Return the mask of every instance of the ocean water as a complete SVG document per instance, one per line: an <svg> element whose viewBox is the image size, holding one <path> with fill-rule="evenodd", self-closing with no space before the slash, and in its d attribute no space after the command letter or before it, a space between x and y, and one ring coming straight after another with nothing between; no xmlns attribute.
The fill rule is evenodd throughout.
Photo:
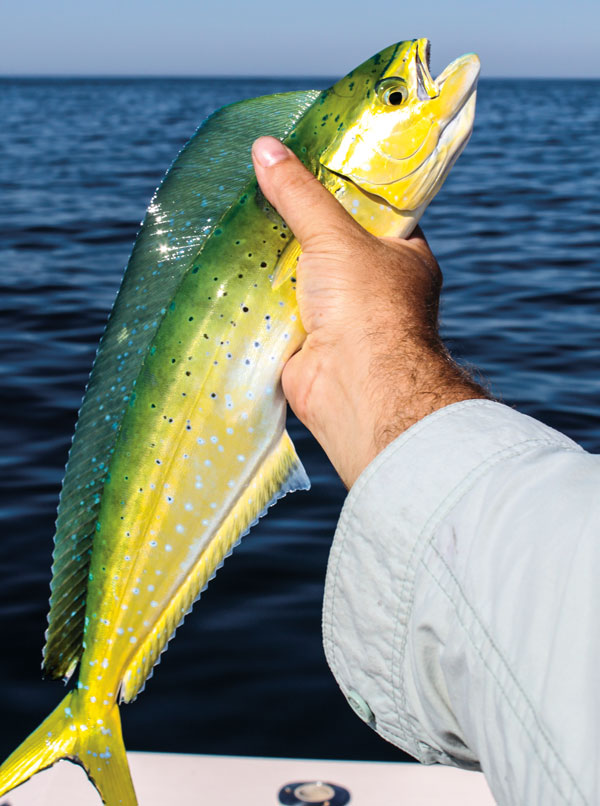
<svg viewBox="0 0 600 806"><path fill-rule="evenodd" d="M0 491L0 755L5 756L52 709L64 692L61 683L41 680L40 663L45 628L55 508L74 423L94 354L146 205L170 162L204 117L226 102L277 91L327 86L328 81L237 79L0 80L0 420L2 481ZM600 81L481 80L474 136L422 223L445 274L441 327L456 357L479 370L496 396L570 435L590 451L600 451L600 153ZM404 755L377 737L351 713L326 667L320 641L320 612L328 550L345 492L319 447L294 419L289 428L314 485L312 491L287 497L247 536L187 618L137 703L121 709L128 748L163 751L399 760Z"/></svg>

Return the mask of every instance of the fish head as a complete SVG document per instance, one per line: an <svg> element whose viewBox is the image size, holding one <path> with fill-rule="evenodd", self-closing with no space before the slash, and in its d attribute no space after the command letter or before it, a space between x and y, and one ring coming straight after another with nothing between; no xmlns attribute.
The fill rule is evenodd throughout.
<svg viewBox="0 0 600 806"><path fill-rule="evenodd" d="M318 159L322 166L399 211L422 211L436 193L470 137L474 120L476 88L480 65L477 55L469 54L456 59L434 81L429 72L429 42L426 38L401 42L382 51L365 62L326 91L323 106L337 124L336 134L325 146Z"/></svg>

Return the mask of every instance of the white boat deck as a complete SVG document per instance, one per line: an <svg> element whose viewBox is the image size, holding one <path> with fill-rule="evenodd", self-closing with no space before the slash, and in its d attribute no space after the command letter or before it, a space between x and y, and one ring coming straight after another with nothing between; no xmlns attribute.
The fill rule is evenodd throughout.
<svg viewBox="0 0 600 806"><path fill-rule="evenodd" d="M419 764L189 755L132 752L128 755L140 806L279 806L278 792L288 783L323 781L343 787L352 794L347 806L491 806L494 802L483 775L437 765L428 767ZM0 799L0 806L101 806L101 800L79 766L63 761L51 769L38 774L28 782Z"/></svg>

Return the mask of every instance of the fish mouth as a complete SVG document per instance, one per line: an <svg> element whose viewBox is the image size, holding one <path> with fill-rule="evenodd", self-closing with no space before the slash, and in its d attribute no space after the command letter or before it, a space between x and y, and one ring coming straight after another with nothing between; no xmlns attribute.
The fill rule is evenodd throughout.
<svg viewBox="0 0 600 806"><path fill-rule="evenodd" d="M430 158L455 141L454 146L455 154L445 171L446 175L466 145L471 135L474 120L477 85L481 67L480 60L476 54L470 53L456 59L448 65L435 80L441 95L447 89L455 92L453 100L453 112L441 130L437 146ZM451 83L453 87L447 87Z"/></svg>
<svg viewBox="0 0 600 806"><path fill-rule="evenodd" d="M431 44L428 39L420 39L416 41L415 59L417 74L417 95L420 101L434 98L438 96L440 92L439 85L432 77L430 71Z"/></svg>
<svg viewBox="0 0 600 806"><path fill-rule="evenodd" d="M465 103L476 88L481 68L479 57L473 53L468 53L456 59L447 66L437 78L435 82L441 93L445 84L453 77L459 76L463 86L462 93L463 99L461 106ZM456 111L460 111L459 107Z"/></svg>
<svg viewBox="0 0 600 806"><path fill-rule="evenodd" d="M468 71L472 89L476 83L480 72L480 59L475 53L469 53L462 56L449 63L439 76L434 80L430 73L431 55L431 41L425 38L416 40L416 51L415 56L420 80L424 87L432 86L436 88L435 95L439 95L442 86L451 75L459 71Z"/></svg>
<svg viewBox="0 0 600 806"><path fill-rule="evenodd" d="M444 86L449 79L459 77L463 85L461 103L456 110L457 114L470 95L476 87L480 71L480 61L477 55L473 53L466 54L456 59L449 64L435 80L430 73L431 51L431 42L426 37L415 41L414 56L417 74L417 93L420 100L424 100L436 98L444 91Z"/></svg>

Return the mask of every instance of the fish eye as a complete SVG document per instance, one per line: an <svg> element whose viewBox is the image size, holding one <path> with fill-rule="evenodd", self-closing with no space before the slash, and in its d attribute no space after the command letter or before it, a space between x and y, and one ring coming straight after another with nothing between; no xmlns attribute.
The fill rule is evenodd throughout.
<svg viewBox="0 0 600 806"><path fill-rule="evenodd" d="M376 89L379 100L384 104L388 106L399 106L405 102L408 98L408 90L405 83L401 78L395 77L389 77L378 82Z"/></svg>

